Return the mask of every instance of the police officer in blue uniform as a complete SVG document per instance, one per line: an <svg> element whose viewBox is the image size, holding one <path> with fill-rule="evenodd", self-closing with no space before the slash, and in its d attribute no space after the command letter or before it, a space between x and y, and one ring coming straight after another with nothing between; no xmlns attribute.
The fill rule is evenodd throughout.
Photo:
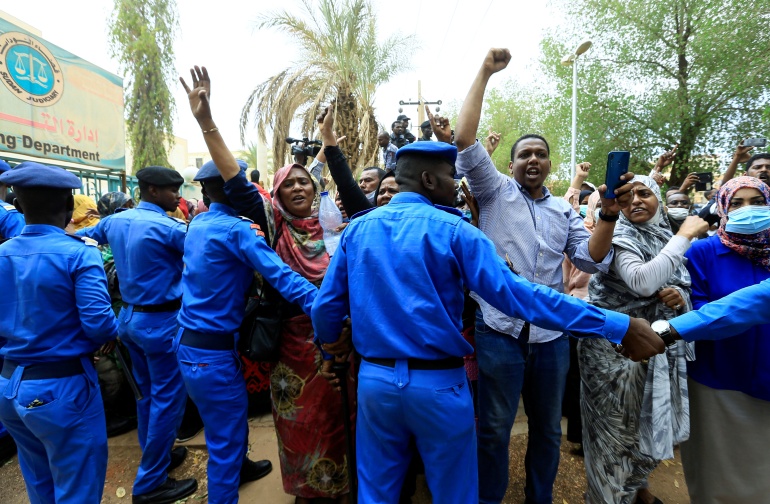
<svg viewBox="0 0 770 504"><path fill-rule="evenodd" d="M13 205L5 202L9 184L4 183L0 183L0 239L8 239L19 235L25 224L24 218ZM11 170L10 166L4 161L0 159L0 175Z"/></svg>
<svg viewBox="0 0 770 504"><path fill-rule="evenodd" d="M136 208L116 213L103 219L94 227L78 231L102 244L109 243L112 249L124 307L118 316L120 339L130 351L135 379L145 399L137 402L138 432L142 458L133 487L134 504L173 502L195 492L198 483L195 479L177 480L168 477L168 471L182 463L188 450L183 447L172 449L184 410L186 394L172 346L178 327L177 316L181 303L181 281L186 223L165 214L178 208L182 178L176 171L162 167L148 167L137 171L141 200Z"/></svg>
<svg viewBox="0 0 770 504"><path fill-rule="evenodd" d="M8 340L0 351L4 359L0 379L0 418L18 444L20 466L31 504L83 504L100 503L105 480L107 461L107 443L104 413L97 375L90 358L95 349L117 337L117 323L111 307L101 255L92 240L65 234L64 229L74 210L72 190L82 185L76 176L62 169L26 161L0 176L0 183L15 186L17 205L24 214L26 225L19 236L0 245L0 276L6 283L0 302L0 336Z"/></svg>
<svg viewBox="0 0 770 504"><path fill-rule="evenodd" d="M183 285L183 303L179 315L180 330L176 341L177 357L188 393L198 407L205 426L204 433L209 454L208 471L209 504L229 504L238 502L238 485L263 477L273 469L269 460L255 462L247 459L247 393L236 348L239 327L244 314L247 294L255 269L290 302L299 303L308 314L317 291L315 287L288 267L267 244L258 225L238 216L225 195L224 181L211 160L200 169L195 179L202 184L204 198L209 201L209 212L198 215L190 224L185 244ZM229 151L229 161L238 169Z"/></svg>
<svg viewBox="0 0 770 504"><path fill-rule="evenodd" d="M446 143L424 141L400 148L397 155L397 181L401 192L386 205L355 217L344 231L311 312L316 336L322 343L337 341L345 315L351 314L354 347L362 356L359 377L356 441L359 483L358 502L398 502L405 472L412 457L411 446L415 446L424 460L427 480L435 502L464 504L478 501L478 475L474 413L462 359L474 351L460 334L464 286L474 291L503 312L543 327L601 336L624 345L635 360L664 351L663 342L644 321L597 308L543 286L533 284L512 273L496 253L493 243L451 206L455 197L454 166L458 149ZM399 274L382 275L379 264L392 263ZM363 279L378 277L378 288L373 290Z"/></svg>

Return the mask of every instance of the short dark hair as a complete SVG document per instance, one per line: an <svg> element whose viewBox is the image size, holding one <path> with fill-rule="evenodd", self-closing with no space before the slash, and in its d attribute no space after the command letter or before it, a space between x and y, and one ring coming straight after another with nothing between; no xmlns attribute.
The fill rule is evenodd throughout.
<svg viewBox="0 0 770 504"><path fill-rule="evenodd" d="M72 189L67 189L40 187L29 187L27 188L15 187L16 198L18 199L23 209L26 216L33 220L43 220L67 210L67 203L69 198L72 197Z"/></svg>
<svg viewBox="0 0 770 504"><path fill-rule="evenodd" d="M755 162L760 159L770 159L770 153L758 153L754 155L746 162L746 171L748 171L753 164Z"/></svg>
<svg viewBox="0 0 770 504"><path fill-rule="evenodd" d="M259 183L260 181L260 172L256 169L255 169L251 172L250 177L252 182Z"/></svg>
<svg viewBox="0 0 770 504"><path fill-rule="evenodd" d="M398 120L394 121L393 122L391 125L391 129L392 128L397 124L403 125L402 121Z"/></svg>
<svg viewBox="0 0 770 504"><path fill-rule="evenodd" d="M681 186L669 186L667 190L665 192L667 193L673 191L679 191L680 187Z"/></svg>
<svg viewBox="0 0 770 504"><path fill-rule="evenodd" d="M418 185L421 181L421 173L424 171L432 171L431 168L447 162L443 158L414 152L408 152L410 153L399 156L397 163L395 175L396 181L398 185L414 183Z"/></svg>
<svg viewBox="0 0 770 504"><path fill-rule="evenodd" d="M548 143L546 139L540 135L534 134L525 134L516 140L513 145L511 149L510 158L512 162L515 157L516 149L519 143L524 140L529 139L536 139L540 140L545 143L546 149L549 156L550 156L550 148Z"/></svg>
<svg viewBox="0 0 770 504"><path fill-rule="evenodd" d="M386 171L376 166L369 166L371 167L367 167L362 170L362 174L365 171L376 171L377 173L378 179L381 180L384 176Z"/></svg>

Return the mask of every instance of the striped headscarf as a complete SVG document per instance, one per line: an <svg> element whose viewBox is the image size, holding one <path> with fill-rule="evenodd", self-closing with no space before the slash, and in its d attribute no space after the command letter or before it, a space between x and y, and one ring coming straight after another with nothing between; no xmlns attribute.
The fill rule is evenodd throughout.
<svg viewBox="0 0 770 504"><path fill-rule="evenodd" d="M770 188L758 178L746 176L742 176L730 180L723 185L717 194L717 211L721 219L717 234L724 245L739 254L747 258L758 265L770 270L770 229L751 235L726 232L725 227L729 219L728 213L730 203L736 192L744 188L754 188L764 195L766 205L770 205Z"/></svg>

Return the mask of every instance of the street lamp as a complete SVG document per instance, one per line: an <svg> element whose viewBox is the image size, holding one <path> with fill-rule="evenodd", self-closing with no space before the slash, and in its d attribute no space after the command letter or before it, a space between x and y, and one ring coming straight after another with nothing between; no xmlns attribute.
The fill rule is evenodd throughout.
<svg viewBox="0 0 770 504"><path fill-rule="evenodd" d="M586 40L575 49L574 53L565 56L560 63L565 66L573 65L573 81L572 104L572 128L571 151L571 175L574 179L576 168L576 134L577 98L577 58L588 50L592 45L591 40Z"/></svg>

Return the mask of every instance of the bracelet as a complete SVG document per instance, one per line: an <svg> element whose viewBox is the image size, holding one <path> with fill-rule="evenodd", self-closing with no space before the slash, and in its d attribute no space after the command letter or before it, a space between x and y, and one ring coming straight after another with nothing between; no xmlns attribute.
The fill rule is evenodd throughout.
<svg viewBox="0 0 770 504"><path fill-rule="evenodd" d="M218 128L216 126L208 130L202 130L202 133L205 134L214 132L218 131Z"/></svg>
<svg viewBox="0 0 770 504"><path fill-rule="evenodd" d="M613 222L613 223L619 220L619 214L618 214L614 216L610 216L606 215L600 210L599 215L599 219L600 219L607 222Z"/></svg>

